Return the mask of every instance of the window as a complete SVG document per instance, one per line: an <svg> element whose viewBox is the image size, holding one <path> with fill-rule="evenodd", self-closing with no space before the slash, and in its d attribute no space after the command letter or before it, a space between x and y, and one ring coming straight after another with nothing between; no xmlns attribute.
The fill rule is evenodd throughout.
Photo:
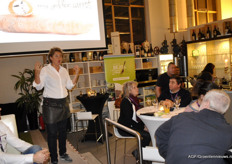
<svg viewBox="0 0 232 164"><path fill-rule="evenodd" d="M144 5L144 0L105 0L104 3L105 13L105 17L107 34L107 38L110 39L111 35L111 32L118 31L119 31L120 35L120 39L122 43L122 41L130 42L134 42L135 44L139 44L143 42L146 38L145 24Z"/></svg>
<svg viewBox="0 0 232 164"><path fill-rule="evenodd" d="M195 20L195 24L198 25L207 23L211 22L216 21L218 20L217 15L216 0L194 0L194 4Z"/></svg>

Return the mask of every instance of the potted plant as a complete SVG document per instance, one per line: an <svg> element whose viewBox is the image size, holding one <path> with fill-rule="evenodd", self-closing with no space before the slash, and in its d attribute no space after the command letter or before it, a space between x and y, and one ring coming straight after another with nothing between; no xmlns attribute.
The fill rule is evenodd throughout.
<svg viewBox="0 0 232 164"><path fill-rule="evenodd" d="M23 72L19 72L19 75L11 75L14 77L18 79L18 80L15 84L14 88L17 92L17 90L21 91L18 93L20 96L16 101L17 105L18 103L18 108L22 108L24 109L26 113L28 118L29 124L31 130L36 129L38 129L37 112L39 112L39 108L41 100L42 91L37 91L33 86L33 82L35 77L35 73L34 70L29 69L25 69Z"/></svg>

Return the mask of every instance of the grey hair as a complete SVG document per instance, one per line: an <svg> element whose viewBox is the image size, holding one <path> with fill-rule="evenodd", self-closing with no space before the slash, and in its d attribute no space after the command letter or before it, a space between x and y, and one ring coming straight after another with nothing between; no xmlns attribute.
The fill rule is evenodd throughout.
<svg viewBox="0 0 232 164"><path fill-rule="evenodd" d="M123 85L123 97L129 97L129 95L132 89L132 85L135 84L136 84L137 87L138 83L134 81L128 81L130 82L125 82Z"/></svg>
<svg viewBox="0 0 232 164"><path fill-rule="evenodd" d="M221 114L223 114L228 110L230 103L230 98L226 92L222 90L217 89L213 89L206 93L206 94L203 99L203 101L208 101L210 106L210 110L211 109Z"/></svg>

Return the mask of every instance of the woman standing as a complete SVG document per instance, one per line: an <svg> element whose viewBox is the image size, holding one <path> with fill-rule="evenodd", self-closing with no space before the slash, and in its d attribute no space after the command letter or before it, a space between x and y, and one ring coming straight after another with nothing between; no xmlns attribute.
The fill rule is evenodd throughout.
<svg viewBox="0 0 232 164"><path fill-rule="evenodd" d="M213 78L215 72L214 71L215 69L215 65L211 63L208 63L204 68L202 72L198 75L197 79L201 79L207 81L213 81L213 80L214 76Z"/></svg>
<svg viewBox="0 0 232 164"><path fill-rule="evenodd" d="M45 122L47 131L47 140L50 153L51 157L51 164L58 164L57 145L57 137L59 142L59 151L60 159L66 161L71 162L72 160L66 152L66 137L67 139L66 128L67 120L70 116L69 106L67 100L68 93L66 89L72 89L76 83L78 79L79 75L79 68L77 65L73 68L76 72L75 76L72 81L66 69L61 66L62 62L62 58L63 52L60 48L56 47L49 50L48 57L50 64L42 68L41 63L37 62L35 65L35 80L33 85L38 91L44 88L43 95L43 106L42 106L44 122Z"/></svg>
<svg viewBox="0 0 232 164"><path fill-rule="evenodd" d="M141 108L139 101L137 97L139 93L137 85L137 82L131 81L130 82L126 82L123 86L123 99L120 105L120 116L118 120L118 124L119 123L138 132L139 132L142 137L141 146L144 147L148 146L151 140L150 135L143 123L137 116L136 113L137 110ZM119 133L123 136L130 136L130 134L124 131L119 129ZM137 158L138 151L136 150L131 153Z"/></svg>

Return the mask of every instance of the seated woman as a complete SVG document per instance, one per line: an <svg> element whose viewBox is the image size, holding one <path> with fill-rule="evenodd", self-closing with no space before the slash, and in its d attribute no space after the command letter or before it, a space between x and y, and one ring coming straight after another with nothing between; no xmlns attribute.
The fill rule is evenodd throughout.
<svg viewBox="0 0 232 164"><path fill-rule="evenodd" d="M120 105L120 115L118 120L118 124L119 123L140 133L141 137L142 137L141 146L143 147L148 146L151 140L149 132L146 129L142 121L137 117L136 112L137 110L141 108L139 101L137 97L139 93L137 85L137 82L132 81L124 83L123 88L123 99ZM130 134L122 130L118 129L119 133L123 136L130 136ZM133 155L135 154L133 153L132 153Z"/></svg>
<svg viewBox="0 0 232 164"><path fill-rule="evenodd" d="M190 112L194 111L195 112L199 112L199 108L202 101L204 97L204 96L209 90L214 89L219 89L219 88L216 84L211 81L198 80L194 86L192 92L192 96L196 96L197 98L198 99L194 100L186 107L185 112Z"/></svg>

